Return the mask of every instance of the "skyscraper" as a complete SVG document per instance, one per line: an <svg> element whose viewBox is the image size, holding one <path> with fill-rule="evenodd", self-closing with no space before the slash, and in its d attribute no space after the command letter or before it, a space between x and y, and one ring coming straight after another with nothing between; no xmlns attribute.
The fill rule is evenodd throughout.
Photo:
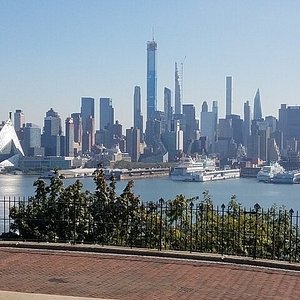
<svg viewBox="0 0 300 300"><path fill-rule="evenodd" d="M80 146L82 142L82 121L81 114L79 113L72 113L71 116L72 120L73 118L74 128L74 142L78 143Z"/></svg>
<svg viewBox="0 0 300 300"><path fill-rule="evenodd" d="M169 88L165 87L164 90L164 111L166 122L166 131L170 131L171 129L172 114L171 97L171 91Z"/></svg>
<svg viewBox="0 0 300 300"><path fill-rule="evenodd" d="M100 98L100 130L108 129L110 127L114 124L114 109L112 106L112 99L110 98Z"/></svg>
<svg viewBox="0 0 300 300"><path fill-rule="evenodd" d="M195 106L192 104L185 104L183 105L184 125L184 150L186 154L189 147L189 146L193 140L195 140L196 123L195 116Z"/></svg>
<svg viewBox="0 0 300 300"><path fill-rule="evenodd" d="M215 100L214 102L212 111L208 111L208 105L206 101L204 101L202 105L202 110L200 114L201 120L201 136L206 138L208 149L207 149L209 153L212 153L214 149L215 145L216 133L217 129L217 125L216 121L218 108L217 107L217 103Z"/></svg>
<svg viewBox="0 0 300 300"><path fill-rule="evenodd" d="M61 119L58 113L51 108L51 109L46 112L46 115L44 119L44 125L42 139L42 145L45 149L45 155L48 156L61 156L61 142L62 130Z"/></svg>
<svg viewBox="0 0 300 300"><path fill-rule="evenodd" d="M91 151L91 148L94 144L95 129L94 122L95 115L94 114L94 98L87 97L83 97L82 99L81 97L81 107L82 129L82 151L83 153Z"/></svg>
<svg viewBox="0 0 300 300"><path fill-rule="evenodd" d="M142 136L143 130L143 117L141 111L141 90L140 86L135 86L134 91L134 128L139 128Z"/></svg>
<svg viewBox="0 0 300 300"><path fill-rule="evenodd" d="M251 112L250 108L249 101L246 101L244 104L244 114L243 131L243 144L247 147L248 147L248 143L250 134L251 124Z"/></svg>
<svg viewBox="0 0 300 300"><path fill-rule="evenodd" d="M72 118L68 117L65 121L65 135L66 133L65 142L65 155L70 157L74 157L74 123Z"/></svg>
<svg viewBox="0 0 300 300"><path fill-rule="evenodd" d="M178 71L177 64L175 61L175 114L181 114L182 110L181 95L181 89L179 80L179 76Z"/></svg>
<svg viewBox="0 0 300 300"><path fill-rule="evenodd" d="M147 44L147 121L151 120L153 118L154 114L157 109L157 83L156 58L157 44L153 39L152 41L148 41Z"/></svg>
<svg viewBox="0 0 300 300"><path fill-rule="evenodd" d="M41 146L41 128L38 126L34 124L30 123L26 123L26 126L23 128L24 130L23 147L25 155L29 156L44 155L44 150Z"/></svg>
<svg viewBox="0 0 300 300"><path fill-rule="evenodd" d="M254 107L253 116L253 120L261 120L262 118L262 111L261 106L260 93L258 88L254 99Z"/></svg>
<svg viewBox="0 0 300 300"><path fill-rule="evenodd" d="M126 145L127 151L129 154L132 160L133 161L138 163L141 152L140 154L140 129L131 127L130 129L126 129Z"/></svg>
<svg viewBox="0 0 300 300"><path fill-rule="evenodd" d="M232 78L231 76L227 76L226 79L226 117L231 115L232 113Z"/></svg>
<svg viewBox="0 0 300 300"><path fill-rule="evenodd" d="M25 116L22 110L18 109L17 109L14 114L14 126L15 130L17 133L17 135L19 130L20 132L20 130L23 126L24 124L25 126Z"/></svg>

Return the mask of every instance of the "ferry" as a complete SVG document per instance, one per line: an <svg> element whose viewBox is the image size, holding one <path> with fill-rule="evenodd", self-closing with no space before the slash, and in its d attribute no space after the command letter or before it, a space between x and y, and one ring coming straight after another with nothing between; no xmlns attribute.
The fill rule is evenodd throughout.
<svg viewBox="0 0 300 300"><path fill-rule="evenodd" d="M203 158L199 160L195 160L191 158L185 158L176 166L171 174L171 179L174 181L200 182L220 180L232 178L240 178L240 169L231 169L217 170L215 160L207 158Z"/></svg>
<svg viewBox="0 0 300 300"><path fill-rule="evenodd" d="M171 179L175 181L197 181L198 175L203 171L212 171L216 170L216 164L214 159L212 159L205 157L200 157L193 158L189 156L181 158L180 162L174 168L171 172L170 175Z"/></svg>
<svg viewBox="0 0 300 300"><path fill-rule="evenodd" d="M300 172L299 170L297 171L287 171L278 173L275 175L274 176L271 182L274 183L292 184L296 183L300 183Z"/></svg>
<svg viewBox="0 0 300 300"><path fill-rule="evenodd" d="M263 166L262 169L258 172L257 176L257 180L259 181L268 182L272 181L272 180L276 174L280 173L285 171L283 167L277 162L273 163L269 164L271 165Z"/></svg>

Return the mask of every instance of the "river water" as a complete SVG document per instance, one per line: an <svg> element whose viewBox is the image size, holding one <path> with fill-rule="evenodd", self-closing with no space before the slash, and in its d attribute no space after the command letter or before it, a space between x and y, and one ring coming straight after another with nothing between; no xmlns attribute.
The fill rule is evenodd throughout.
<svg viewBox="0 0 300 300"><path fill-rule="evenodd" d="M236 195L238 201L247 208L252 207L255 203L259 203L261 207L268 208L275 204L279 207L284 206L288 211L291 207L295 212L300 209L300 184L275 184L258 182L254 179L246 178L232 179L210 182L176 182L169 179L169 177L161 177L159 178L151 178L134 180L134 191L136 195L139 195L141 200L145 202L150 201L158 201L161 197L165 200L174 199L178 194L182 194L188 197L194 197L198 196L201 200L203 191L208 191L215 205L227 204L232 195ZM37 176L20 175L0 175L0 200L4 197L17 197L30 196L34 195L35 189L33 185L34 181L37 180ZM92 178L80 178L86 190L94 191L95 186ZM126 185L127 181L119 181L117 184L117 192L120 194ZM64 179L65 186L73 183L76 179Z"/></svg>

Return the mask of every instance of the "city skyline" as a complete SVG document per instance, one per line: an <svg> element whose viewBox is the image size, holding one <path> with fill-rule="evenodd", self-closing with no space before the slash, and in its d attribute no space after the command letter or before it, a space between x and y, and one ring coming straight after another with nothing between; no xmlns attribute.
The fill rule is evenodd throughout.
<svg viewBox="0 0 300 300"><path fill-rule="evenodd" d="M172 89L172 104L174 108L174 63L184 61L183 104L194 104L196 108L196 116L199 117L202 102L207 101L210 105L214 99L218 101L220 118L225 115L225 76L232 76L232 113L242 115L244 101L249 101L252 108L256 89L260 89L263 114L277 116L280 103L299 104L297 97L300 91L297 79L300 57L298 52L299 42L295 37L299 31L300 23L297 15L300 5L293 1L287 1L284 6L280 1L255 1L245 4L230 1L223 7L221 1L210 3L171 1L160 2L154 1L137 5L138 1L115 1L111 3L104 1L90 1L88 6L83 1L45 2L28 1L0 3L0 12L4 46L0 51L2 59L2 68L0 95L2 103L1 120L7 119L8 112L22 109L25 115L26 121L42 125L44 113L51 107L64 119L72 113L80 111L80 102L82 97L93 97L99 106L99 98L112 97L116 118L126 129L133 125L133 93L136 85L141 87L142 114L146 117L146 42L152 38L152 27L157 45L157 108L163 110L164 86Z"/></svg>

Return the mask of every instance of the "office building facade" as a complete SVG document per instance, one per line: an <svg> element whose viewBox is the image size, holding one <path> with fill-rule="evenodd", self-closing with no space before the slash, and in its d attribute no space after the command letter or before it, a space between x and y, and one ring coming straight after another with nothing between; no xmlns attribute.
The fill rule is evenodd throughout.
<svg viewBox="0 0 300 300"><path fill-rule="evenodd" d="M155 111L157 110L157 69L156 71L157 65L156 55L157 47L157 43L153 40L147 42L147 121L153 119Z"/></svg>

